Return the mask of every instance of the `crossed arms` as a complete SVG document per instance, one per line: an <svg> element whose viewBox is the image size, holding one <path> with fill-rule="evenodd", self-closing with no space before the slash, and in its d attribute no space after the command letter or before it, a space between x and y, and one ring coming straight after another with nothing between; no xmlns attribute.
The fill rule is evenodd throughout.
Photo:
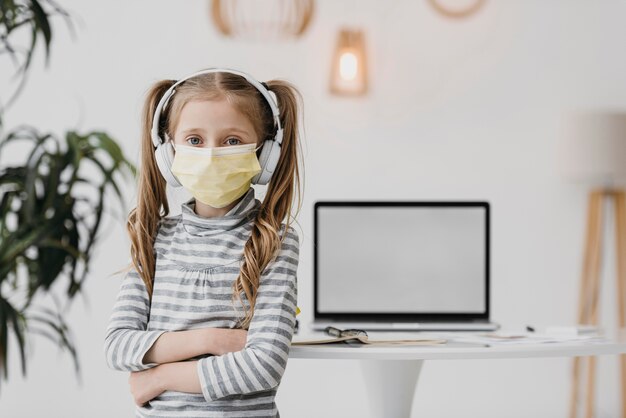
<svg viewBox="0 0 626 418"><path fill-rule="evenodd" d="M174 390L192 393L203 393L205 400L210 401L234 394L244 394L269 390L278 386L286 366L290 344L294 329L297 294L296 282L299 242L297 233L291 227L277 257L262 273L258 290L254 314L248 331L234 329L206 328L179 331L147 330L149 302L145 286L134 269L129 272L122 283L105 337L104 351L108 366L115 370L135 372L130 375L131 391L139 405L166 390ZM203 354L213 355L194 361L188 359Z"/></svg>

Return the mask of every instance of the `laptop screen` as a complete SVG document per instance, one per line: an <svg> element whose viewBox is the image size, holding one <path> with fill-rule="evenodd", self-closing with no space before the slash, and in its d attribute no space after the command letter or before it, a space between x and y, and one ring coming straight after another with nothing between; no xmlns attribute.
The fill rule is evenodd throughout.
<svg viewBox="0 0 626 418"><path fill-rule="evenodd" d="M489 206L487 202L315 202L314 244L315 313L318 318L389 320L488 318L489 270Z"/></svg>

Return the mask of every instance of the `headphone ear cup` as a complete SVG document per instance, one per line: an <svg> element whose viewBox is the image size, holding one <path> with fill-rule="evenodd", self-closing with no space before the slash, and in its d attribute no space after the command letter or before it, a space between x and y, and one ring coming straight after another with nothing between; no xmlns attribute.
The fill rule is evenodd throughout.
<svg viewBox="0 0 626 418"><path fill-rule="evenodd" d="M161 173L168 184L175 188L183 186L181 184L171 170L172 165L174 158L174 150L172 146L171 142L166 142L159 145L155 150L155 159L158 167Z"/></svg>
<svg viewBox="0 0 626 418"><path fill-rule="evenodd" d="M261 168L261 172L251 179L253 184L265 185L269 182L278 162L281 147L275 141L270 139L265 141L261 150L261 154L259 161Z"/></svg>

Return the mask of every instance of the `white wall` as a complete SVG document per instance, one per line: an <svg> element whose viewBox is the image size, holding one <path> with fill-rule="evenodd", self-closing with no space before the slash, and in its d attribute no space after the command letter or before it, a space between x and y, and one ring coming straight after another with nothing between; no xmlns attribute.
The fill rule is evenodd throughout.
<svg viewBox="0 0 626 418"><path fill-rule="evenodd" d="M541 326L575 322L586 203L586 189L563 181L556 168L559 117L569 109L581 107L626 107L626 1L490 1L475 17L455 23L436 15L425 0L344 2L320 0L310 29L302 40L263 45L222 39L210 25L206 1L120 1L94 2L67 0L61 2L79 19L77 38L72 40L62 22L57 18L50 67L44 71L40 54L23 96L4 117L8 127L24 122L58 133L76 127L82 130L104 129L118 139L132 158L138 155L139 115L145 90L158 78L175 78L208 66L229 66L253 73L258 79L285 78L297 84L305 99L305 202L300 217L302 245L299 273L299 302L303 324L312 318L312 205L318 199L488 199L492 204L492 317L506 327ZM0 388L1 417L95 417L132 416L133 406L125 374L107 369L102 352L103 336L121 277L106 277L127 261L128 242L122 223L109 219L85 291L86 301L76 300L67 317L79 349L82 381L77 381L69 355L37 336L29 352L28 379L22 380L16 349L12 348L9 384ZM569 403L571 359L544 359L427 361L419 382L412 417L566 417ZM291 360L277 398L282 417L327 417L366 416L365 389L356 361ZM365 27L372 92L364 99L334 98L327 93L327 80L332 49L338 29L345 24ZM598 417L618 416L617 357L601 357L599 362ZM608 237L601 320L608 326L615 324L613 236ZM13 157L4 155L4 165Z"/></svg>

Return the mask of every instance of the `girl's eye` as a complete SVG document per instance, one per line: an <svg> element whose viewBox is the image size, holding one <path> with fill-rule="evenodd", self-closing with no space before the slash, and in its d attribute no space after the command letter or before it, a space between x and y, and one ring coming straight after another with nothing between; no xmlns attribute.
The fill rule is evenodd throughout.
<svg viewBox="0 0 626 418"><path fill-rule="evenodd" d="M191 137L187 139L187 142L191 144L192 145L197 145L201 142L200 141L198 137Z"/></svg>
<svg viewBox="0 0 626 418"><path fill-rule="evenodd" d="M231 145L239 145L237 144L241 142L238 138L236 138L232 137L227 140L230 146ZM232 140L237 141L237 143L235 143L229 142Z"/></svg>

